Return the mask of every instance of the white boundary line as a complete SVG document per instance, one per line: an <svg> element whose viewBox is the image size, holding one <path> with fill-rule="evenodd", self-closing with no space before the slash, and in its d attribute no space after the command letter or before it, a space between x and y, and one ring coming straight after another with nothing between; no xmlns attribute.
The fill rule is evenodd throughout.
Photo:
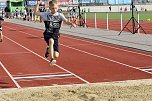
<svg viewBox="0 0 152 101"><path fill-rule="evenodd" d="M107 60L121 65L128 67L133 68L137 70L139 70L146 73L151 74L152 74L152 73L146 72L148 71L143 71L143 70L133 66L122 63L111 59L99 56L85 51L77 49L78 48L74 48L66 45L60 44L63 46L68 47L66 48L71 48L71 49L79 51L93 56ZM34 52L23 46L9 38L5 36L3 37L5 37L18 45L31 52L36 55L49 62L48 60ZM83 81L87 83L89 83L89 82L85 80L73 73L69 71L58 65L56 65L57 67L72 74ZM38 36L33 35L22 31L18 31L20 32L31 36L38 37ZM151 57L151 55L148 55L140 53L140 55L148 56ZM129 52L139 54L136 52L134 52L126 50L125 51ZM14 28L10 28L8 27L6 28L12 29ZM103 45L107 47L109 46ZM118 48L120 51L121 49ZM121 50L123 50L124 52L124 49ZM14 30L16 30L15 28ZM100 43L99 45L101 45ZM115 49L117 49L116 47ZM111 49L111 46L110 47Z"/></svg>
<svg viewBox="0 0 152 101"><path fill-rule="evenodd" d="M92 42L85 40L72 37L71 37L67 35L63 35L61 36L69 38L82 41L90 43L97 45L98 45L110 48L119 50L124 51L130 53L132 53L145 56L150 57L152 57L152 55L149 55L142 53L131 51L124 49L116 47L105 45L98 43ZM36 29L32 28L31 28L27 26L25 26L27 28L33 29L37 31L43 32L40 30L38 30L35 28ZM37 37L39 36L34 36L34 35L32 36ZM24 25L22 25L23 27L24 27ZM26 32L21 32L24 33ZM6 27L6 26L5 25L5 27ZM78 35L78 37L79 37L79 36ZM81 38L81 37L80 36L80 38Z"/></svg>
<svg viewBox="0 0 152 101"><path fill-rule="evenodd" d="M137 67L144 71L148 72L152 74L152 66L147 66L143 67Z"/></svg>
<svg viewBox="0 0 152 101"><path fill-rule="evenodd" d="M138 67L142 69L148 68L152 68L152 65L148 65L150 66Z"/></svg>
<svg viewBox="0 0 152 101"><path fill-rule="evenodd" d="M14 77L27 76L33 76L38 75L36 76L47 75L53 75L66 74L68 72L55 72L51 73L44 73L32 74L23 74L11 75Z"/></svg>
<svg viewBox="0 0 152 101"><path fill-rule="evenodd" d="M146 72L148 71L143 71L143 70L137 67L132 66L127 64L116 61L108 58L97 55L91 53L81 50L80 50L76 48L71 47L66 45L61 44L62 46L75 50L89 55L100 58L105 60L110 61L114 63L115 63L128 67L133 68L137 70L139 70L143 72L145 72L149 74L152 74L152 73Z"/></svg>
<svg viewBox="0 0 152 101"><path fill-rule="evenodd" d="M14 77L15 80L28 79L35 79L44 78L48 78L59 77L63 77L74 76L71 74L59 74L57 75L50 75L36 76L30 76L18 77Z"/></svg>
<svg viewBox="0 0 152 101"><path fill-rule="evenodd" d="M21 86L15 81L13 77L5 67L0 60L0 64L5 71L9 76L14 83L17 87L17 88L21 88Z"/></svg>
<svg viewBox="0 0 152 101"><path fill-rule="evenodd" d="M135 52L134 51L129 51L130 50L122 49L123 48L113 47L113 46L104 45L99 43L95 43L95 42L90 42L91 41L83 40L83 39L78 39L78 38L71 37L66 35L62 35L63 37L71 38L71 39L80 40L80 41L88 42L88 43L91 43L96 45L104 46L104 47L112 48L112 49L117 49L118 50L124 51L129 53L134 53L134 54L143 55L143 56L152 57L152 55L148 55L143 53ZM34 28L30 28L31 27L25 26L26 28L34 29L34 30L42 32L41 30L38 30L36 28L35 29ZM24 34L32 35L22 31L18 31L24 33ZM34 35L31 36L34 36L34 37L39 37ZM10 27L4 26L8 28ZM22 25L24 27L24 25ZM13 23L14 24L14 23ZM10 28L11 29L11 28ZM78 36L79 37L79 36Z"/></svg>
<svg viewBox="0 0 152 101"><path fill-rule="evenodd" d="M5 36L3 37L5 37L18 45L27 50L41 58L49 62L50 61L45 58L36 53L29 49L23 46L11 39ZM91 82L89 82L86 80L85 80L77 75L71 72L56 64L54 65L61 69L73 75L84 82L89 84ZM33 35L22 31L18 31L27 35L29 35L35 37L39 37L35 35ZM8 29L12 29L15 30L17 29L7 27ZM5 27L6 27L6 26L5 25Z"/></svg>
<svg viewBox="0 0 152 101"><path fill-rule="evenodd" d="M19 82L29 82L38 81L42 81L45 80L43 81L56 80L61 80L65 81L65 79L73 79L71 80L75 79L79 79L74 76L67 76L65 77L55 77L41 78L37 78L33 79L35 78L29 79L20 79ZM57 85L61 85L57 83L54 83L49 85L54 85L52 86ZM66 85L74 84L76 83L69 83ZM78 84L82 84L84 83L80 83ZM60 84L63 85L65 84ZM85 82L84 84L86 84ZM41 84L40 86L42 86ZM45 86L45 85L44 84L44 86Z"/></svg>
<svg viewBox="0 0 152 101"><path fill-rule="evenodd" d="M64 45L60 43L60 45L61 45L68 48L79 51L83 53L85 53L93 56L107 60L121 65L136 69L137 70L141 70L139 71L145 72L149 74L152 74L152 73L146 72L148 71L143 71L143 70L137 67L132 66L127 64L122 63L108 58L99 56L85 51L77 49L78 48L69 47L71 46ZM33 35L22 31L18 31L20 32L34 37L38 37L39 36ZM111 46L104 45L92 42L89 43L91 43L100 45L104 46L109 47L111 48L111 47ZM142 53L139 55L149 56L147 57L152 57L151 55L142 54ZM135 52L129 51L129 52L138 54L139 53ZM7 27L7 28L15 30L17 30L12 28ZM78 40L82 40L80 39L78 39L74 38L74 39ZM116 49L118 49L116 48L112 47L113 48ZM59 66L59 68L63 68L61 67ZM121 50L121 49L118 48L119 50ZM128 50L125 50L126 51L128 52ZM88 42L87 40L86 42ZM123 50L122 48L123 52L124 50ZM64 71L64 68L63 69ZM65 69L65 71L66 71L66 70Z"/></svg>
<svg viewBox="0 0 152 101"><path fill-rule="evenodd" d="M150 69L142 69L145 71L152 71L152 68L148 68Z"/></svg>
<svg viewBox="0 0 152 101"><path fill-rule="evenodd" d="M0 53L0 55L4 55L17 54L27 54L31 52L11 52L13 53L10 52L8 53Z"/></svg>
<svg viewBox="0 0 152 101"><path fill-rule="evenodd" d="M132 53L145 56L150 57L152 58L152 55L149 55L137 52L126 50L124 49L111 46L105 45L98 43L92 42L85 40L72 37L68 36L64 36L66 35L62 36L65 37L73 39L82 41L90 43L97 45L98 45L110 48L119 50L124 51L130 53ZM80 36L80 38L81 38L81 37Z"/></svg>
<svg viewBox="0 0 152 101"><path fill-rule="evenodd" d="M25 47L11 39L5 36L4 37L9 40L23 48L37 56L44 60L48 61L48 62L50 61L45 58L36 53L29 49ZM56 64L54 65L61 69L73 75L84 82L89 84L90 82L87 81L75 74L71 72Z"/></svg>

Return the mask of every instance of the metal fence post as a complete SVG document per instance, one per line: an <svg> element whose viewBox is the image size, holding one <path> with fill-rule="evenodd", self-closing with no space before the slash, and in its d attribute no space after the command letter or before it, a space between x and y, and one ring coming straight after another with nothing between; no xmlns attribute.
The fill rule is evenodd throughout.
<svg viewBox="0 0 152 101"><path fill-rule="evenodd" d="M122 23L122 12L120 12L121 19L121 23L120 27L121 31L123 27L121 26L123 26Z"/></svg>
<svg viewBox="0 0 152 101"><path fill-rule="evenodd" d="M109 26L108 19L108 11L107 13L107 30L109 30Z"/></svg>
<svg viewBox="0 0 152 101"><path fill-rule="evenodd" d="M95 15L94 14L95 20L95 28L97 28L97 23L96 16L96 12L94 13Z"/></svg>
<svg viewBox="0 0 152 101"><path fill-rule="evenodd" d="M138 31L139 34L140 32L140 28L139 27L141 26L139 26L140 22L139 23L140 20L139 13L137 12L138 21L139 25L138 23L138 28L139 28Z"/></svg>
<svg viewBox="0 0 152 101"><path fill-rule="evenodd" d="M87 16L85 11L85 24L86 22L85 27L86 27L87 22L86 19Z"/></svg>

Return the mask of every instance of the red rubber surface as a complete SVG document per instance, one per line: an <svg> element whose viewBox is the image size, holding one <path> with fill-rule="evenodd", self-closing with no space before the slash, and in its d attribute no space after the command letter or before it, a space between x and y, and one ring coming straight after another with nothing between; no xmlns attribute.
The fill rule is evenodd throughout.
<svg viewBox="0 0 152 101"><path fill-rule="evenodd" d="M60 38L60 56L57 62L57 66L49 66L49 58L47 61L44 57L44 54L46 45L43 39L43 31L36 29L4 22L3 25L4 42L0 43L0 61L2 65L0 65L0 88L4 88L25 87L46 86L53 85L78 84L85 83L108 82L115 81L134 80L139 79L148 79L152 78L152 72L145 69L152 69L152 54L133 49L129 49L122 47L118 46L95 41L91 40L84 39L77 37L68 36L63 34ZM9 73L11 74L12 78L16 81L19 86L16 86L12 79L11 80L6 71L2 68L6 68Z"/></svg>

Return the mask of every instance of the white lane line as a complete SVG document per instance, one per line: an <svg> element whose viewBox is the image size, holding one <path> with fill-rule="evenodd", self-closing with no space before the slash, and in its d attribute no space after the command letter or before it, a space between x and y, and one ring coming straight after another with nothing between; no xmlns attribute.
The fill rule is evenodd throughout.
<svg viewBox="0 0 152 101"><path fill-rule="evenodd" d="M148 68L152 68L152 65L147 66L140 67L138 68L144 69Z"/></svg>
<svg viewBox="0 0 152 101"><path fill-rule="evenodd" d="M68 72L54 72L52 73L44 73L32 74L27 74L19 73L15 75L11 75L14 77L29 76L31 76L38 75L36 76L47 75L55 75L62 74L66 74Z"/></svg>
<svg viewBox="0 0 152 101"><path fill-rule="evenodd" d="M11 39L5 36L3 37L5 37L9 40L10 40L23 48L27 50L41 58L49 62L50 61L45 58L36 53L29 49L25 47ZM69 73L70 73L84 82L90 84L88 83L91 83L86 80L71 72L56 64L54 65L61 69ZM18 31L20 32L30 36L37 37L39 36L33 35L22 31ZM16 29L8 27L6 28L11 29L16 30ZM6 27L6 26L5 25L5 27Z"/></svg>
<svg viewBox="0 0 152 101"><path fill-rule="evenodd" d="M148 71L143 71L143 70L137 67L132 66L124 63L122 63L118 61L117 61L104 57L94 54L88 52L75 48L71 47L66 45L60 44L61 45L68 48L81 52L92 56L106 60L114 63L122 65L128 67L136 69L137 70L141 70L139 71L145 72L149 74L152 74L152 73L146 72Z"/></svg>
<svg viewBox="0 0 152 101"><path fill-rule="evenodd" d="M38 36L31 34L28 33L23 31L18 31L17 29L17 31L25 34L31 36L38 38L40 38ZM7 28L12 30L16 30L16 29L5 26Z"/></svg>
<svg viewBox="0 0 152 101"><path fill-rule="evenodd" d="M42 78L28 79L21 79L17 81L20 82L30 82L34 80L35 81L41 81L46 80L44 81L55 80L64 80L67 81L64 79L73 79L71 80L75 79L79 79L74 76L68 76L66 77L58 77L46 78ZM69 84L72 82L69 81L70 82L65 82ZM51 85L53 85L52 83ZM64 82L65 81L63 81L63 82ZM75 80L75 82L76 82L76 81ZM74 83L72 83L72 84L73 84Z"/></svg>
<svg viewBox="0 0 152 101"><path fill-rule="evenodd" d="M15 80L30 79L37 79L44 78L48 78L61 77L65 77L74 76L71 74L59 74L57 75L50 75L36 76L32 76L18 77L14 77Z"/></svg>
<svg viewBox="0 0 152 101"><path fill-rule="evenodd" d="M20 44L9 38L5 36L4 35L5 38L11 41L21 47L27 50L35 55L48 62L50 61L45 58L36 53L29 49ZM84 82L90 84L88 83L91 83L86 80L71 72L56 64L54 65L61 69L73 75L78 78Z"/></svg>
<svg viewBox="0 0 152 101"><path fill-rule="evenodd" d="M141 69L137 67L132 66L127 64L122 63L105 57L101 57L101 56L94 54L82 50L80 50L76 48L73 48L73 47L67 46L67 45L59 44L65 47L82 52L82 53L88 54L96 57L104 59L127 67L133 68L137 70L139 70L143 72L145 72L149 74L152 74L152 73L146 71L144 71ZM30 34L22 31L19 32L24 33L24 34L30 35L30 36L39 37L35 35ZM151 55L142 54L142 53L140 55L149 56L149 57L152 57ZM129 51L129 52L139 54L135 52ZM65 69L59 66L58 67L64 70ZM102 45L107 47L106 45ZM111 48L111 46L107 46ZM112 47L113 48L115 49L114 47ZM78 40L80 40L79 38ZM128 50L126 50L128 52ZM95 43L92 43L95 44ZM101 44L98 44L101 45ZM122 50L124 51L123 49ZM9 27L8 27L9 28ZM12 29L12 28L11 29ZM14 30L14 29L13 29ZM117 48L116 48L117 49ZM119 49L119 48L118 48ZM121 50L121 49L120 49ZM65 70L66 71L66 70ZM81 79L81 78L80 78Z"/></svg>
<svg viewBox="0 0 152 101"><path fill-rule="evenodd" d="M150 69L142 69L145 71L152 71L152 68L148 68Z"/></svg>
<svg viewBox="0 0 152 101"><path fill-rule="evenodd" d="M98 45L110 48L119 50L124 51L130 53L132 53L145 56L150 57L152 58L152 55L150 55L142 53L131 51L124 49L115 47L108 45L106 45L102 44L89 41L85 40L72 37L64 35L61 36L73 39L82 41L90 43L97 45Z"/></svg>
<svg viewBox="0 0 152 101"><path fill-rule="evenodd" d="M133 68L140 71L150 74L152 74L152 73L145 71L144 71L141 69L130 65L119 62L105 57L101 57L101 56L90 53L82 50L80 50L76 48L71 47L66 45L61 44L62 46L73 49L74 50L76 50L86 54L90 54L89 55L104 59L118 64L128 67ZM20 32L31 36L38 37L38 36L33 35L22 31L18 31ZM89 82L74 74L74 73L72 74L74 75L83 81L87 83L89 83ZM67 71L67 72L71 73L73 72L71 72L67 70L62 67L58 66L60 65L55 65L58 67L63 70ZM151 55L144 54L140 53L140 55L142 55L152 57ZM138 54L139 53L135 52L129 51L129 52ZM44 58L47 62L48 60ZM11 28L7 27L10 29L13 29ZM128 53L128 50L124 50L127 51ZM109 46L110 48L112 47L110 46ZM122 50L124 51L123 48ZM121 50L120 48L119 50ZM42 56L41 58L43 58Z"/></svg>
<svg viewBox="0 0 152 101"><path fill-rule="evenodd" d="M7 53L0 53L0 55L9 55L13 54L11 55L16 54L14 55L19 54L27 54L32 52L11 52L13 53L9 52Z"/></svg>
<svg viewBox="0 0 152 101"><path fill-rule="evenodd" d="M94 44L89 43L87 44L78 44L68 45L72 47L73 46L93 46Z"/></svg>
<svg viewBox="0 0 152 101"><path fill-rule="evenodd" d="M78 40L85 42L87 42L93 44L102 46L110 48L119 50L124 51L130 53L136 54L148 57L151 57L152 59L152 55L150 55L142 53L131 51L124 49L116 47L110 46L111 45L106 45L102 44L89 41L85 40L72 37L64 35L61 36L73 39ZM39 39L39 37L25 32L21 31L18 32L20 32L34 37L38 37ZM10 29L16 30L17 29L10 28L6 26L4 26ZM38 31L40 31L40 30L35 29ZM24 27L24 26L23 25L23 27ZM26 27L27 27L27 26L26 25ZM41 32L42 32L43 31L41 31Z"/></svg>
<svg viewBox="0 0 152 101"><path fill-rule="evenodd" d="M152 68L150 69L142 69L143 71L148 72L151 74L152 74Z"/></svg>
<svg viewBox="0 0 152 101"><path fill-rule="evenodd" d="M9 76L14 83L17 87L17 88L21 88L21 86L15 81L13 77L5 67L0 60L0 64L5 71Z"/></svg>
<svg viewBox="0 0 152 101"><path fill-rule="evenodd" d="M147 66L143 67L138 67L142 70L148 72L152 74L152 66Z"/></svg>

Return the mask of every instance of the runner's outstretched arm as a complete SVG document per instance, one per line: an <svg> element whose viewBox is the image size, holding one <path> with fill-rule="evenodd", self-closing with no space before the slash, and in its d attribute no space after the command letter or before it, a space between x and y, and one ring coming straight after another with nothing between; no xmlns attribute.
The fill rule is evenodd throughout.
<svg viewBox="0 0 152 101"><path fill-rule="evenodd" d="M72 25L70 26L76 27L76 24L71 22L66 19L66 20L63 21L68 25Z"/></svg>

